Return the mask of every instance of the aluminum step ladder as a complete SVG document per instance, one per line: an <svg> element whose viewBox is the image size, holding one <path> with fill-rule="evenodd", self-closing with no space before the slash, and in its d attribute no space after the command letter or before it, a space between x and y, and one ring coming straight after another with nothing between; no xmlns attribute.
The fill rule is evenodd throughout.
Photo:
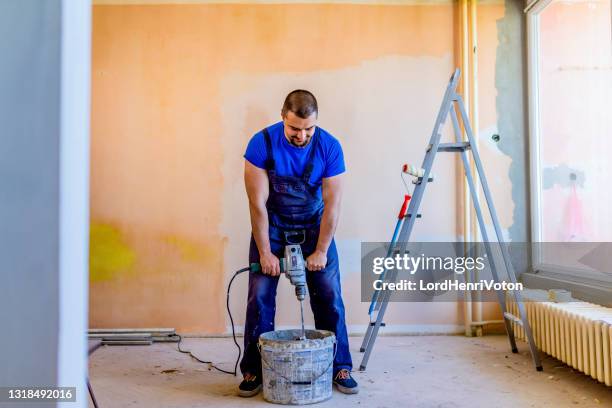
<svg viewBox="0 0 612 408"><path fill-rule="evenodd" d="M468 158L467 152L471 151L493 225L497 241L501 249L504 268L509 281L513 283L517 281L508 250L503 241L503 237L482 164L462 98L456 91L461 71L457 68L449 80L421 168L416 176L415 187L402 223L400 232L396 239L390 243L388 254L404 254L416 220L420 215L418 211L427 184L433 180L430 176L436 152L452 152L460 154L467 179L486 253L490 260L491 270L494 280L499 281L492 251ZM542 371L542 364L533 337L520 291L510 291L511 297L518 305L519 317L509 313L506 304L505 293L500 289L497 294L512 352L518 353L512 323L522 326L527 339L534 365L538 371ZM380 327L384 325L383 320L392 291L374 291L370 311L370 321L360 349L364 354L359 370L365 370L374 346ZM455 136L455 143L441 143L441 132L446 119L450 115ZM384 271L385 281L395 282L397 274L396 270ZM458 117L458 109L468 141L464 140ZM372 321L373 312L376 312L376 319Z"/></svg>

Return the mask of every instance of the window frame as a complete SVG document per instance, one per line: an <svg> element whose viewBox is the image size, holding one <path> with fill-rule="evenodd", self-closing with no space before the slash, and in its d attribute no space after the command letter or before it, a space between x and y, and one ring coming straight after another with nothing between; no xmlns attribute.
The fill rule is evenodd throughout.
<svg viewBox="0 0 612 408"><path fill-rule="evenodd" d="M540 158L541 149L540 86L540 15L554 0L534 0L525 8L526 20L528 112L529 162L530 170L530 208L531 240L535 243L542 242L542 183L541 179L542 173ZM525 274L525 282L533 287L550 288L563 288L579 294L582 299L602 304L602 299L612 299L612 280L608 281L599 274L582 268L570 268L559 265L547 264L542 261L542 257L537 244L533 245L531 257L531 272ZM602 293L608 295L602 297Z"/></svg>

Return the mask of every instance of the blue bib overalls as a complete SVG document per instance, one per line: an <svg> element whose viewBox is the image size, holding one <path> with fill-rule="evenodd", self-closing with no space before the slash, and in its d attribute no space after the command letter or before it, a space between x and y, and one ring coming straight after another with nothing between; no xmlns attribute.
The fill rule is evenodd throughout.
<svg viewBox="0 0 612 408"><path fill-rule="evenodd" d="M321 196L317 194L317 187L309 183L313 167L314 154L319 142L319 127L311 140L312 146L306 168L302 177L276 175L270 136L266 128L263 131L266 143L267 157L266 168L269 180L269 197L266 204L269 218L269 231L271 250L280 259L284 254L284 246L289 242L300 242L303 236L302 251L305 258L312 254L316 248L324 203ZM333 238L328 250L326 267L320 271L306 271L306 278L316 329L333 331L337 339L337 349L333 365L334 374L341 369L352 369L352 362L349 350L344 307L342 300L338 256ZM274 277L257 272L249 272L248 300L244 338L245 351L240 366L242 372L261 376L261 360L257 345L260 334L274 330L275 300L279 277ZM259 252L253 236L251 236L249 255L249 263L259 263ZM298 308L295 304L296 316Z"/></svg>

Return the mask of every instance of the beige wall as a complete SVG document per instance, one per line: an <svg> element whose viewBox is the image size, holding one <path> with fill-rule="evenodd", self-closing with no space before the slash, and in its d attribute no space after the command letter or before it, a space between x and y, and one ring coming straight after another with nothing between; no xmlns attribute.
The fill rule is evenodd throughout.
<svg viewBox="0 0 612 408"><path fill-rule="evenodd" d="M242 176L244 149L252 133L277 120L285 93L300 86L312 90L320 101L320 124L339 138L344 148L348 172L341 219L336 236L341 258L342 283L350 330L360 331L367 321L367 304L360 302L359 258L360 242L390 239L396 213L404 193L398 170L403 162L420 164L448 77L455 65L455 12L451 3L438 2L434 5L277 4L97 5L93 14L91 223L91 267L90 320L92 327L174 327L181 332L214 334L226 332L225 289L233 271L246 265L250 229ZM433 167L438 179L429 189L423 203L424 217L416 229L416 240L455 240L458 235L454 161L443 156ZM389 308L387 322L403 330L456 331L462 323L462 305L450 304L397 304ZM487 100L494 91L493 74L496 47L495 22L503 13L503 4L490 4L481 22L492 35L479 40L486 52L481 99ZM283 279L279 292L277 326L294 325L297 321L297 304ZM238 327L243 323L247 275L238 277L231 301ZM488 108L481 114L483 126L495 126L495 111Z"/></svg>

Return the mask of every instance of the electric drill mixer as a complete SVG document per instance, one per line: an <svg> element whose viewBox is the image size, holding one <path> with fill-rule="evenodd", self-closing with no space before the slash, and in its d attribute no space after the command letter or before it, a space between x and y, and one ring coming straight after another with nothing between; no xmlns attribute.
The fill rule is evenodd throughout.
<svg viewBox="0 0 612 408"><path fill-rule="evenodd" d="M280 265L281 273L285 273L285 275L293 286L295 286L295 293L297 298L300 302L301 318L301 339L305 339L303 304L307 291L306 286L306 263L303 256L300 244L292 244L290 245L286 245L284 251L284 257L280 259ZM252 263L250 266L251 271L257 272L261 271L261 265L257 263Z"/></svg>

